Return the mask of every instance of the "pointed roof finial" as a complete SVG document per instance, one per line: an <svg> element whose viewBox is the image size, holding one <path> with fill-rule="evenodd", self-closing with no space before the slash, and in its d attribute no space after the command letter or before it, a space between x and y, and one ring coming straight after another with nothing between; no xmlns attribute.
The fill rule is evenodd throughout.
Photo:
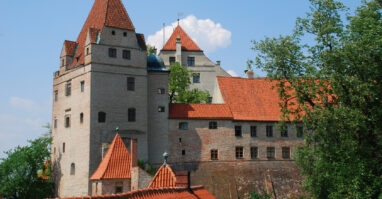
<svg viewBox="0 0 382 199"><path fill-rule="evenodd" d="M163 155L164 159L164 165L167 165L167 161L169 154L166 152L165 151Z"/></svg>
<svg viewBox="0 0 382 199"><path fill-rule="evenodd" d="M184 15L183 14L182 12L178 12L178 17L177 22L178 20L178 27L180 24L180 17Z"/></svg>
<svg viewBox="0 0 382 199"><path fill-rule="evenodd" d="M115 130L118 135L119 133L119 127L117 126Z"/></svg>

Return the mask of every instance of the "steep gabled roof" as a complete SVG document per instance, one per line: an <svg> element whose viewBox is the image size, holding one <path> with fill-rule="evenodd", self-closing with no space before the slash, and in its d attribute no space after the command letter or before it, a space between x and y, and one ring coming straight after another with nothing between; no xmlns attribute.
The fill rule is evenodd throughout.
<svg viewBox="0 0 382 199"><path fill-rule="evenodd" d="M120 135L117 134L96 171L94 173L91 177L90 180L113 179L120 179L131 178L131 174L130 170L131 164L131 156L121 138Z"/></svg>
<svg viewBox="0 0 382 199"><path fill-rule="evenodd" d="M191 38L181 27L179 24L174 31L169 39L164 46L162 50L167 51L175 51L176 49L176 40L179 36L181 39L181 46L183 51L202 51L198 46Z"/></svg>
<svg viewBox="0 0 382 199"><path fill-rule="evenodd" d="M175 174L169 165L168 165L165 164L161 166L153 178L148 187L149 188L158 188L171 187L175 187L176 185L176 176Z"/></svg>
<svg viewBox="0 0 382 199"><path fill-rule="evenodd" d="M78 48L74 56L79 60L74 59L69 69L79 65L84 64L84 54L83 56L85 46L86 38L88 34L89 29L92 28L97 29L102 31L105 26L135 31L135 28L132 22L127 13L125 8L120 0L95 0L95 2L81 31L77 39Z"/></svg>
<svg viewBox="0 0 382 199"><path fill-rule="evenodd" d="M233 119L233 118L232 114L228 105L224 104L170 104L169 114L169 118L174 119L221 119L226 120Z"/></svg>

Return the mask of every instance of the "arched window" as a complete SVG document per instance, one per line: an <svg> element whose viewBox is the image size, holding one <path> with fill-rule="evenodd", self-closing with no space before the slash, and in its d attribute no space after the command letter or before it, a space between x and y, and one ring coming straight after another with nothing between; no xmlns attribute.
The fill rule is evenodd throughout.
<svg viewBox="0 0 382 199"><path fill-rule="evenodd" d="M136 109L134 108L129 108L128 111L128 121L131 122L135 122L136 120Z"/></svg>
<svg viewBox="0 0 382 199"><path fill-rule="evenodd" d="M101 123L105 123L106 121L106 113L104 112L99 112L98 115L98 122Z"/></svg>
<svg viewBox="0 0 382 199"><path fill-rule="evenodd" d="M75 165L73 162L71 165L70 171L70 175L75 175Z"/></svg>

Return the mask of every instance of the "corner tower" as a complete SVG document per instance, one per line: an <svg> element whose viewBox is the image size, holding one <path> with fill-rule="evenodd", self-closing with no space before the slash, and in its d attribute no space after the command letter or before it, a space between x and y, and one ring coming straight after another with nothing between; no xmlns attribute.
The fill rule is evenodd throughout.
<svg viewBox="0 0 382 199"><path fill-rule="evenodd" d="M76 41L65 41L60 58L60 70L54 74L53 95L53 112L52 116L53 130L52 157L53 169L52 173L56 184L56 192L59 197L68 197L82 195L88 195L92 192L89 177L97 168L115 135L115 128L119 127L119 134L128 148L130 139L138 139L138 156L144 160L148 160L148 126L147 122L148 114L148 96L147 91L148 83L146 49L144 35L135 33L135 28L127 13L125 8L120 0L95 0L94 4L86 21Z"/></svg>

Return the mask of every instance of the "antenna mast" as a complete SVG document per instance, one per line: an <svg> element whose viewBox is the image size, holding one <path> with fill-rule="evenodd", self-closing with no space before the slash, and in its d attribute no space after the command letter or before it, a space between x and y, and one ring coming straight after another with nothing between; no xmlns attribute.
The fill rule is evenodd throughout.
<svg viewBox="0 0 382 199"><path fill-rule="evenodd" d="M165 44L165 23L163 23L163 43L162 50Z"/></svg>

